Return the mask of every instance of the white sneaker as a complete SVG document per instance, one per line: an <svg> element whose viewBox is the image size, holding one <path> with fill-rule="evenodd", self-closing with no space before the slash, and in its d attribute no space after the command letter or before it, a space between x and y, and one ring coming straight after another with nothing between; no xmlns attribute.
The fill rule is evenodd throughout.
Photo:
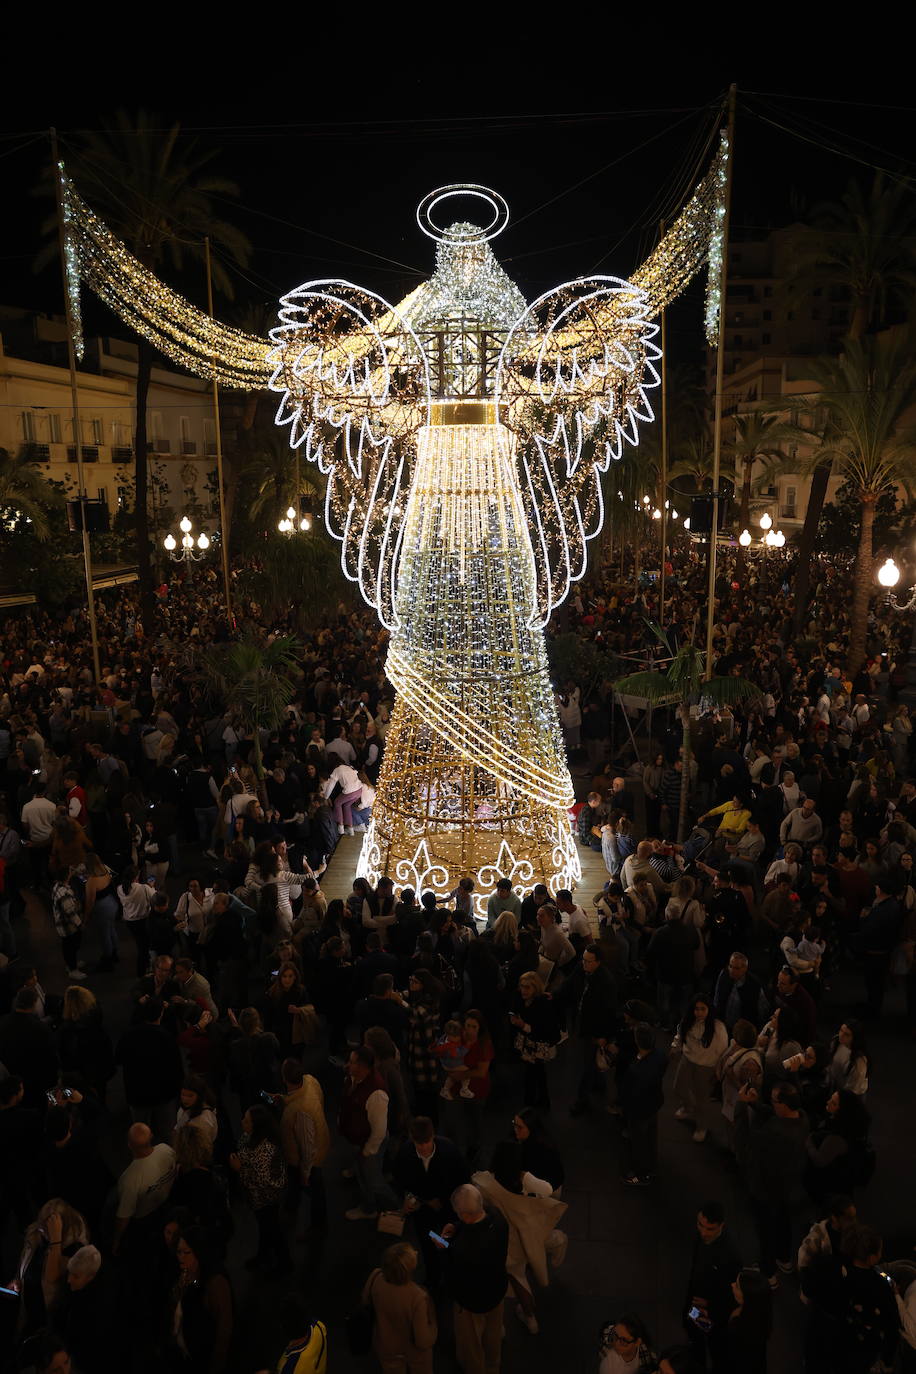
<svg viewBox="0 0 916 1374"><path fill-rule="evenodd" d="M77 981L85 981L87 977L87 974L79 968L71 970L68 970L68 978Z"/></svg>
<svg viewBox="0 0 916 1374"><path fill-rule="evenodd" d="M707 1129L699 1127L693 1132L693 1140L698 1143L704 1142L707 1136Z"/></svg>
<svg viewBox="0 0 916 1374"><path fill-rule="evenodd" d="M451 1082L447 1081L440 1091L440 1097L448 1101L452 1101Z"/></svg>
<svg viewBox="0 0 916 1374"><path fill-rule="evenodd" d="M349 836L354 836L354 831L352 826L348 826L343 833Z"/></svg>
<svg viewBox="0 0 916 1374"><path fill-rule="evenodd" d="M366 833L367 829L365 825L361 824L353 827L354 833L359 834Z"/></svg>
<svg viewBox="0 0 916 1374"><path fill-rule="evenodd" d="M685 1107L678 1107L674 1114L676 1120L687 1120L691 1119L691 1115Z"/></svg>
<svg viewBox="0 0 916 1374"><path fill-rule="evenodd" d="M338 835L343 835L345 832L344 826L342 824L338 824L337 829Z"/></svg>
<svg viewBox="0 0 916 1374"><path fill-rule="evenodd" d="M459 1094L463 1098L470 1099L474 1099L474 1094L470 1087L469 1083L466 1080L461 1086Z"/></svg>
<svg viewBox="0 0 916 1374"><path fill-rule="evenodd" d="M517 1317L527 1328L532 1335L537 1335L539 1331L539 1326L535 1316L526 1314L521 1304L517 1304L515 1309Z"/></svg>

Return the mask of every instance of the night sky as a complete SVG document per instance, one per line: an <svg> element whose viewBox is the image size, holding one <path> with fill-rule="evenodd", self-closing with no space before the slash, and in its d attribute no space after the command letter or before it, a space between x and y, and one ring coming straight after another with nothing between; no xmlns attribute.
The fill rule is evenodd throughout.
<svg viewBox="0 0 916 1374"><path fill-rule="evenodd" d="M255 250L248 269L235 275L237 302L269 302L309 278L342 276L396 300L432 270L434 246L415 225L415 204L433 187L463 180L491 185L507 198L512 216L508 229L492 246L528 299L571 277L597 272L629 274L653 246L660 217L673 211L705 167L702 155L733 73L724 66L650 85L634 81L477 82L473 98L417 67L397 84L383 70L374 78L312 55L298 81L284 90L264 77L245 87L214 81L209 101L195 82L151 89L148 83L59 80L32 86L7 106L0 144L0 178L7 207L0 259L0 303L56 311L62 306L56 265L36 277L31 268L48 205L29 196L49 148L41 131L55 122L64 144L76 128L99 125L119 104L148 108L220 151L214 167L240 184L241 200L218 207L250 237ZM776 80L772 74L739 78L733 224L737 236L788 223L824 198L838 196L853 175L870 182L874 164L910 175L914 106L906 106L907 86L893 87L877 75L851 86L836 79ZM700 357L702 288L697 282L670 321L673 353ZM116 332L104 310L87 304L89 330ZM204 303L203 283L188 277L174 284ZM373 87L398 93L376 103L362 97ZM234 306L221 300L217 312L231 320Z"/></svg>

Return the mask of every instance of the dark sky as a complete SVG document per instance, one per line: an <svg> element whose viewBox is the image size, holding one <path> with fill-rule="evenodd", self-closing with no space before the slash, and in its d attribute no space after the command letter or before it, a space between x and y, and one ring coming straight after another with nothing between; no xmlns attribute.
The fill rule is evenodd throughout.
<svg viewBox="0 0 916 1374"><path fill-rule="evenodd" d="M493 249L529 299L568 278L596 271L627 275L652 247L659 217L670 212L700 173L700 157L733 72L712 62L666 81L586 80L479 82L469 89L415 66L387 98L391 75L361 77L330 60L324 69L314 54L301 79L211 83L209 99L196 80L152 88L148 82L63 80L30 85L6 109L0 144L0 176L6 205L0 261L0 303L59 310L61 289L55 267L36 277L31 268L46 207L29 196L49 147L40 131L55 122L64 141L83 125L98 126L118 104L143 105L219 150L216 166L242 188L239 204L220 208L247 233L255 248L249 269L237 279L237 300L275 302L281 293L312 277L343 276L395 300L432 270L434 246L416 227L415 205L429 189L454 181L490 184L507 198L513 219ZM733 224L739 234L786 223L820 199L840 195L851 175L871 180L873 163L912 175L914 95L907 107L908 86L891 86L883 72L852 86L839 80L748 74L739 85ZM673 321L675 348L701 342L701 289L696 287ZM90 311L90 324L109 331L103 312ZM379 99L364 98L374 80Z"/></svg>

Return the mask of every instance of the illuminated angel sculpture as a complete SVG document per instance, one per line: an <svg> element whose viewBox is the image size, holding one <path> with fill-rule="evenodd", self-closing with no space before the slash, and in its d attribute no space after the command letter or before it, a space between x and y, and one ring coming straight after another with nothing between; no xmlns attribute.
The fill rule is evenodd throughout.
<svg viewBox="0 0 916 1374"><path fill-rule="evenodd" d="M327 475L326 523L341 543L341 566L390 632L387 673L397 695L372 817L357 870L373 882L385 874L400 888L447 893L462 876L474 876L478 913L502 876L522 893L538 882L573 888L581 873L568 811L574 800L548 669L542 629L587 566L587 547L604 519L600 475L638 439L638 425L653 418L647 392L658 383L655 317L705 263L718 268L727 150L724 139L709 172L648 261L629 281L607 276L575 280L528 305L494 258L489 242L505 227L509 212L501 196L476 185L453 186L434 192L418 207L419 226L437 241L436 272L397 306L345 281L311 281L284 297L270 344L227 328L196 311L137 264L63 179L72 280L85 280L131 324L178 362L232 387L269 386L281 395L276 422L289 428L290 443ZM461 221L439 230L431 217L445 201L460 194L487 205L487 226ZM715 331L718 300L708 296L707 333Z"/></svg>

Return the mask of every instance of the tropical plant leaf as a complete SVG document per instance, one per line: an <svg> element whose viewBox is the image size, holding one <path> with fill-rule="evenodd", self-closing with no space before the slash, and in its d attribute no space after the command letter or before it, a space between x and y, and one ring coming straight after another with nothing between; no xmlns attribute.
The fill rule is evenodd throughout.
<svg viewBox="0 0 916 1374"><path fill-rule="evenodd" d="M617 680L613 685L617 693L644 697L654 703L675 702L679 701L679 694L672 689L672 684L665 674L645 671L633 674Z"/></svg>

